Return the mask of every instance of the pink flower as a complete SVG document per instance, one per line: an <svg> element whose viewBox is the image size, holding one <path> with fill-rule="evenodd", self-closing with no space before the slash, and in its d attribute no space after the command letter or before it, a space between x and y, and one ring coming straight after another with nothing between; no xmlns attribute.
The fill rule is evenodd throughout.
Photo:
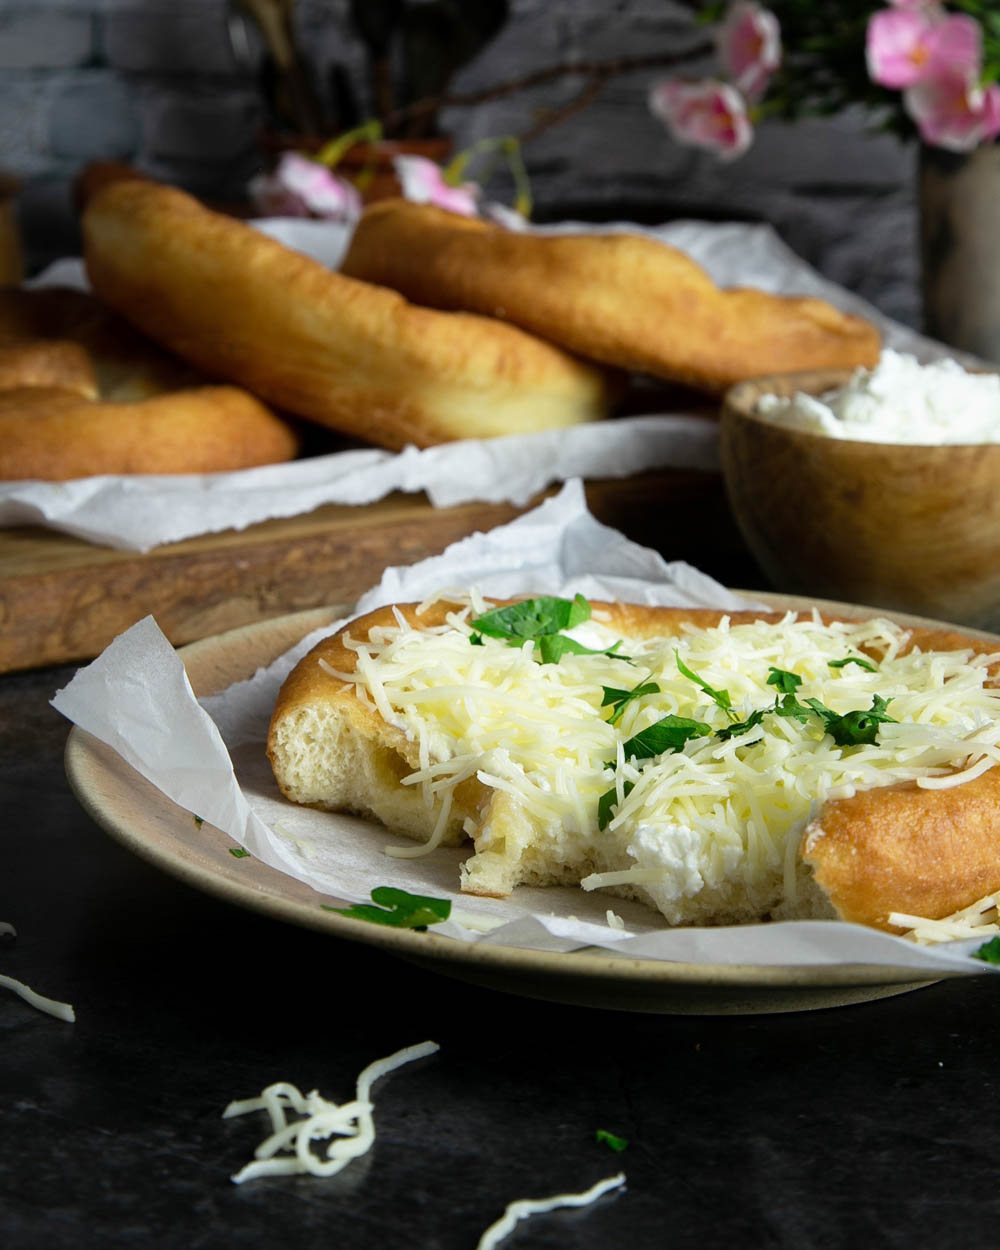
<svg viewBox="0 0 1000 1250"><path fill-rule="evenodd" d="M752 142L753 128L747 114L746 103L741 94L729 84L715 80L693 82L676 79L665 79L654 85L649 96L649 108L666 126L678 141L712 150L723 159L732 159L742 154Z"/></svg>
<svg viewBox="0 0 1000 1250"><path fill-rule="evenodd" d="M334 175L326 166L295 152L287 152L282 154L272 174L256 176L249 184L249 192L258 211L266 215L322 218L339 221L354 221L360 216L362 207L361 198L353 184Z"/></svg>
<svg viewBox="0 0 1000 1250"><path fill-rule="evenodd" d="M1000 88L996 84L983 88L972 75L945 75L916 84L905 91L903 96L905 109L916 124L922 139L930 145L960 152L969 150L1000 135Z"/></svg>
<svg viewBox="0 0 1000 1250"><path fill-rule="evenodd" d="M394 156L393 161L394 169L406 199L420 203L429 203L456 214L477 216L477 198L480 188L473 182L452 185L446 182L441 167L427 158L416 156Z"/></svg>
<svg viewBox="0 0 1000 1250"><path fill-rule="evenodd" d="M723 67L735 86L750 100L759 99L764 93L771 76L781 63L781 40L778 20L772 12L749 0L738 0L729 9L717 32L717 47Z"/></svg>
<svg viewBox="0 0 1000 1250"><path fill-rule="evenodd" d="M937 77L978 74L982 55L981 28L976 20L964 14L945 15L937 6L898 6L892 9L879 10L871 18L867 27L866 56L869 75L874 82L892 88L905 88Z"/></svg>

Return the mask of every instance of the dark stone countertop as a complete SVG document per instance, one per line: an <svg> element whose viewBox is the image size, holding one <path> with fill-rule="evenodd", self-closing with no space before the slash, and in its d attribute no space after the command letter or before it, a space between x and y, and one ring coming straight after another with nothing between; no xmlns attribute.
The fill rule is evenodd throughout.
<svg viewBox="0 0 1000 1250"><path fill-rule="evenodd" d="M386 955L233 908L155 871L107 837L80 809L65 780L61 755L69 727L47 704L71 668L0 677L0 917L18 928L16 944L0 948L0 970L76 1007L77 1023L56 1021L0 988L0 1245L7 1250L238 1250L243 1247L411 1247L415 1250L470 1250L511 1199L585 1188L622 1167L628 1187L585 1210L534 1217L505 1242L506 1246L703 1250L707 1247L993 1247L1000 1213L994 1140L1000 987L992 977L949 982L864 1005L777 1015L700 1017L627 1014L550 1004L468 986ZM282 1078L344 1102L367 1062L429 1037L441 1051L376 1085L374 1151L335 1178L271 1178L236 1186L229 1180L265 1134L264 1116L222 1120L224 1105ZM599 1128L629 1139L617 1155L594 1139Z"/></svg>

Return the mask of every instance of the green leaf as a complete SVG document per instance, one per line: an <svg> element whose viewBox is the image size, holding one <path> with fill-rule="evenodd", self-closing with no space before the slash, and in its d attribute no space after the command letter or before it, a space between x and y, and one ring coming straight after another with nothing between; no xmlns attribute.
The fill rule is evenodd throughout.
<svg viewBox="0 0 1000 1250"><path fill-rule="evenodd" d="M731 724L715 731L715 736L723 740L727 740L733 737L738 736L761 724L764 716L769 709L756 709L745 720Z"/></svg>
<svg viewBox="0 0 1000 1250"><path fill-rule="evenodd" d="M793 694L802 683L802 678L796 674L787 670L780 669L774 666L770 666L767 684L776 687L781 694Z"/></svg>
<svg viewBox="0 0 1000 1250"><path fill-rule="evenodd" d="M244 847L235 847L229 848L229 853L235 858L241 858L250 857L250 854Z"/></svg>
<svg viewBox="0 0 1000 1250"><path fill-rule="evenodd" d="M731 711L731 697L728 691L715 689L695 673L681 660L679 653L675 648L675 656L678 669L684 676L691 680L707 693L716 704L728 712Z"/></svg>
<svg viewBox="0 0 1000 1250"><path fill-rule="evenodd" d="M607 1130L597 1129L595 1136L597 1141L608 1146L613 1151L617 1153L623 1152L628 1147L628 1140Z"/></svg>
<svg viewBox="0 0 1000 1250"><path fill-rule="evenodd" d="M855 664L864 669L870 672L878 672L877 667L871 661L864 657L851 655L842 659L827 662L829 667L835 669L841 669L851 664Z"/></svg>
<svg viewBox="0 0 1000 1250"><path fill-rule="evenodd" d="M600 796L598 803L598 827L602 832L611 821L618 803L617 787L613 787ZM626 798L632 791L635 783L631 781L625 781L622 788L622 798Z"/></svg>
<svg viewBox="0 0 1000 1250"><path fill-rule="evenodd" d="M680 751L687 741L693 738L710 735L713 729L708 724L689 718L676 716L671 714L660 719L625 742L624 747L624 758L649 759L668 751Z"/></svg>
<svg viewBox="0 0 1000 1250"><path fill-rule="evenodd" d="M848 746L876 743L880 723L896 723L894 718L885 713L889 702L881 696L875 695L870 709L853 711L840 715L833 712L815 699L807 699L806 703L823 719L825 729L833 738L837 745Z"/></svg>
<svg viewBox="0 0 1000 1250"><path fill-rule="evenodd" d="M971 953L972 957L991 964L1000 964L1000 936L994 936Z"/></svg>
<svg viewBox="0 0 1000 1250"><path fill-rule="evenodd" d="M587 655L605 655L631 662L628 657L618 654L618 649L622 644L620 640L607 649L592 649L563 634L543 635L535 640L542 663L557 663L564 654Z"/></svg>
<svg viewBox="0 0 1000 1250"><path fill-rule="evenodd" d="M591 615L590 606L580 594L571 600L545 596L527 600L490 611L472 620L469 626L488 636L505 639L527 640L554 634L588 620Z"/></svg>
<svg viewBox="0 0 1000 1250"><path fill-rule="evenodd" d="M321 908L355 919L361 919L382 925L423 930L428 926L447 919L450 914L451 904L450 900L415 895L393 887L383 886L371 890L371 897L375 906L366 904L356 904L346 908L337 908L322 903Z"/></svg>
<svg viewBox="0 0 1000 1250"><path fill-rule="evenodd" d="M662 692L660 686L654 682L648 682L639 685L630 690L619 689L602 685L603 695L601 707L611 706L613 710L608 723L614 725L619 721L625 709L630 702L646 695Z"/></svg>

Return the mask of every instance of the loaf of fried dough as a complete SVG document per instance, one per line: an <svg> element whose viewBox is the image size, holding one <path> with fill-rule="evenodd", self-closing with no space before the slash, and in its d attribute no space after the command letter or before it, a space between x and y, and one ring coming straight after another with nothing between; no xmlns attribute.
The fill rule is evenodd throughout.
<svg viewBox="0 0 1000 1250"><path fill-rule="evenodd" d="M816 298L780 296L753 289L719 289L702 268L677 248L638 233L546 234L512 231L491 223L400 199L370 204L357 225L341 272L394 289L416 303L439 309L477 312L517 325L586 358L675 381L718 395L734 383L759 375L822 368L872 367L880 355L880 334L874 325Z"/></svg>
<svg viewBox="0 0 1000 1250"><path fill-rule="evenodd" d="M392 291L338 274L243 223L211 210L180 190L138 179L112 182L93 193L83 213L84 252L89 278L99 296L157 342L215 377L236 383L283 410L383 447L426 446L455 439L521 433L590 421L607 415L612 392L607 373L515 327L469 314L446 314L415 307Z"/></svg>
<svg viewBox="0 0 1000 1250"><path fill-rule="evenodd" d="M278 787L291 802L371 816L391 831L430 845L473 843L460 875L463 892L503 897L520 885L596 884L658 908L670 924L748 923L773 918L839 918L894 932L893 913L940 919L1000 888L1000 769L990 768L946 789L922 789L906 768L882 785L869 746L836 748L820 726L807 731L834 762L855 752L859 761L851 797L803 793L800 778L819 775L810 763L793 773L773 804L779 823L796 803L802 814L768 844L757 807L769 802L758 786L749 807L733 821L711 814L700 844L674 813L660 830L640 824L622 837L602 819L596 793L610 784L582 764L589 735L610 732L598 685L595 704L585 707L583 672L594 656L563 655L569 686L555 703L527 692L513 675L519 665L538 686L557 679L530 652L478 634L467 608L441 601L379 609L320 642L287 676L273 710L267 750ZM599 657L603 683L618 695L641 684L659 664L674 673L646 695L661 706L635 712L631 731L676 706L674 688L690 689L677 651L708 636L725 649L743 627L765 629L754 645L763 673L781 654L769 640L790 629L803 681L821 679L829 664L849 699L853 690L878 688L878 668L907 656L915 671L930 674L946 660L992 712L1000 709L995 642L937 630L827 617L592 604L594 622L629 658ZM743 743L727 748L721 737L688 785L725 803L726 750L737 768L753 748L754 728ZM406 674L399 703L377 682L357 684L360 646L366 655L388 643ZM489 744L459 771L443 810L450 742ZM810 630L828 626L844 640L844 659L834 663L809 651ZM440 718L429 731L408 719L407 708L432 708L434 687L442 687ZM791 721L776 716L770 728L778 773ZM698 716L729 723L707 682ZM507 676L491 685L483 647L494 647ZM506 710L507 721L478 724L480 701ZM735 697L748 688L739 672L724 669L726 685ZM955 761L924 770L940 780L965 765ZM922 705L938 697L939 678L929 675ZM531 787L520 782L537 765L546 778ZM673 800L666 793L653 803L654 822ZM616 767L615 747L601 745L599 758ZM616 768L627 777L632 766L619 757ZM549 745L531 746L536 728ZM567 757L553 772L547 756ZM434 638L444 638L444 650L429 650Z"/></svg>
<svg viewBox="0 0 1000 1250"><path fill-rule="evenodd" d="M158 347L88 292L55 287L34 289L0 288L0 480L36 479L54 481L106 474L174 474L230 471L289 460L297 454L300 438L292 424L239 387L210 384L203 374Z"/></svg>

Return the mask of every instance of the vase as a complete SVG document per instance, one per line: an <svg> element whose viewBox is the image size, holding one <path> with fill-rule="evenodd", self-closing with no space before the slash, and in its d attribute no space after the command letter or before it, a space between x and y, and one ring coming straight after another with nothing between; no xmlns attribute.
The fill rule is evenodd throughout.
<svg viewBox="0 0 1000 1250"><path fill-rule="evenodd" d="M922 295L925 332L940 342L1000 364L1000 145L988 144L963 154L923 145L919 158L918 183Z"/></svg>

